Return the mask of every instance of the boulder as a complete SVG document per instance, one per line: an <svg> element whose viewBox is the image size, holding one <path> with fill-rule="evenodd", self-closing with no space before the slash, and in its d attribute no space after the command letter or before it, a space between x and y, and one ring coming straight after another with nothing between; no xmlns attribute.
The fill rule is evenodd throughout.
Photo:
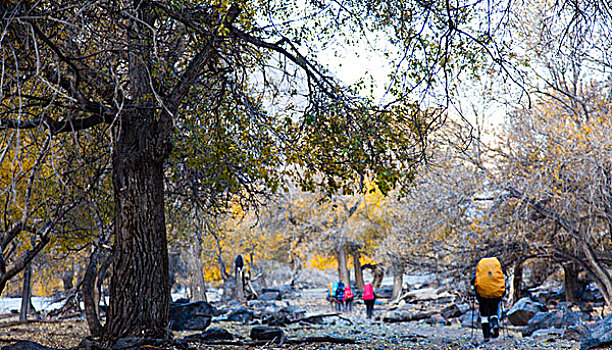
<svg viewBox="0 0 612 350"><path fill-rule="evenodd" d="M2 350L56 350L53 348L47 347L37 343L30 341L25 340L21 340L11 344L7 345L0 348Z"/></svg>
<svg viewBox="0 0 612 350"><path fill-rule="evenodd" d="M515 326L526 326L531 318L537 313L546 311L546 307L542 304L534 301L526 297L527 298L522 298L514 304L507 314L508 319L511 324Z"/></svg>
<svg viewBox="0 0 612 350"><path fill-rule="evenodd" d="M576 313L572 311L567 303L559 303L557 310L549 312L537 312L529 321L527 327L524 328L522 332L523 336L531 336L536 330L556 328L564 330L563 334L564 338L577 339L587 334L587 330L581 318Z"/></svg>
<svg viewBox="0 0 612 350"><path fill-rule="evenodd" d="M227 320L229 321L240 322L245 323L251 321L254 317L254 312L243 307L230 311L227 315Z"/></svg>
<svg viewBox="0 0 612 350"><path fill-rule="evenodd" d="M612 345L612 315L608 315L607 317L598 323L594 327L583 341L581 344L581 349L583 350L595 348L599 348L608 346Z"/></svg>
<svg viewBox="0 0 612 350"><path fill-rule="evenodd" d="M207 302L201 301L191 303L171 303L169 310L169 326L171 330L205 330L210 324L213 317L218 314L217 310Z"/></svg>
<svg viewBox="0 0 612 350"><path fill-rule="evenodd" d="M275 327L261 326L256 326L251 329L250 336L252 340L258 341L258 340L262 341L266 341L281 342L284 336L283 331L279 328Z"/></svg>

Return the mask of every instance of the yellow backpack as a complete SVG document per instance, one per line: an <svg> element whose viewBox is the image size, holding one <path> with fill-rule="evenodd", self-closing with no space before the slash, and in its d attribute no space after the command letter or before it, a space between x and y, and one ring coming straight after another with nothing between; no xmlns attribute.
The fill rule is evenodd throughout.
<svg viewBox="0 0 612 350"><path fill-rule="evenodd" d="M499 298L504 294L505 288L505 281L501 266L501 264L497 258L493 257L483 258L477 263L474 285L479 296L486 298Z"/></svg>

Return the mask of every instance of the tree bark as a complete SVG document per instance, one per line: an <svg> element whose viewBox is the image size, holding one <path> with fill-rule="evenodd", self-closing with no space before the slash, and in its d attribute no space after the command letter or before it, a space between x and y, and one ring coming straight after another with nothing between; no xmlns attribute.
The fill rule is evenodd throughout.
<svg viewBox="0 0 612 350"><path fill-rule="evenodd" d="M362 292L364 284L362 265L361 267L360 257L361 255L359 251L355 251L352 253L354 269L355 277L356 289L361 290Z"/></svg>
<svg viewBox="0 0 612 350"><path fill-rule="evenodd" d="M572 304L576 302L576 292L578 288L578 268L574 262L568 262L562 264L564 272L565 301Z"/></svg>
<svg viewBox="0 0 612 350"><path fill-rule="evenodd" d="M376 264L373 269L374 278L372 283L374 288L377 289L381 287L382 281L384 277L384 271L381 265L377 264Z"/></svg>
<svg viewBox="0 0 612 350"><path fill-rule="evenodd" d="M402 291L403 283L403 279L404 269L400 262L399 264L396 261L392 267L393 273L393 283L392 300L395 300L400 297Z"/></svg>
<svg viewBox="0 0 612 350"><path fill-rule="evenodd" d="M187 263L189 270L190 301L207 301L207 298L205 290L205 282L203 272L203 264L201 255L202 253L202 245L199 237L195 237L193 244L190 244L187 250Z"/></svg>
<svg viewBox="0 0 612 350"><path fill-rule="evenodd" d="M159 148L158 124L151 112L136 111L122 119L113 156L113 180L115 203L114 243L112 253L112 273L110 287L110 298L107 320L103 332L103 340L107 343L113 343L117 339L131 336L157 338L168 338L169 334L167 328L170 296L167 242L164 209L164 187L163 166L167 153Z"/></svg>
<svg viewBox="0 0 612 350"><path fill-rule="evenodd" d="M74 287L73 280L75 273L74 266L66 270L62 275L62 281L64 289L64 293L69 291Z"/></svg>
<svg viewBox="0 0 612 350"><path fill-rule="evenodd" d="M100 289L101 283L102 282L97 280L103 278L104 273L99 273L98 268L99 264L102 265L100 269L105 269L105 264L104 260L109 259L108 254L105 256L104 252L100 248L96 247L90 256L89 261L84 274L81 289L85 312L86 318L91 335L96 336L101 336L103 328L100 319L99 307L101 290Z"/></svg>
<svg viewBox="0 0 612 350"><path fill-rule="evenodd" d="M24 271L23 284L21 298L21 305L19 319L21 321L26 321L28 315L30 311L31 299L31 280L32 270L31 263L28 263L25 268Z"/></svg>
<svg viewBox="0 0 612 350"><path fill-rule="evenodd" d="M522 288L523 266L523 261L516 261L513 268L512 291L512 296L511 294L512 303L516 303L522 296Z"/></svg>
<svg viewBox="0 0 612 350"><path fill-rule="evenodd" d="M336 248L336 255L338 266L339 280L345 284L345 285L349 285L350 281L349 271L348 270L347 263L346 244L343 242L339 242Z"/></svg>

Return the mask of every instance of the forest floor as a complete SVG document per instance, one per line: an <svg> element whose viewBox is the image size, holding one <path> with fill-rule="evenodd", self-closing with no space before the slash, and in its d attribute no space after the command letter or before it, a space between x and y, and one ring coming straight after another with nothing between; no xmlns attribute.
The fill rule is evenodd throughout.
<svg viewBox="0 0 612 350"><path fill-rule="evenodd" d="M580 342L562 339L554 336L539 338L523 338L518 330L514 329L507 330L497 339L484 344L481 333L478 329L462 328L458 325L431 325L416 322L386 323L365 318L364 305L357 304L353 312L327 318L328 324L294 324L283 328L286 339L301 339L314 336L326 336L355 339L356 344L311 343L296 345L278 344L252 346L214 345L190 343L190 349L295 349L413 349L573 349L580 349ZM64 321L33 321L24 324L10 323L0 323L0 348L18 340L30 340L46 346L65 349L77 346L88 333L86 321L73 319ZM295 301L281 301L277 303L287 303L310 314L331 312L323 298L305 298ZM252 325L233 322L215 322L209 327L218 327L226 330L245 341L250 341L249 333ZM178 339L198 332L175 332L174 337ZM386 307L384 303L376 306L379 311Z"/></svg>

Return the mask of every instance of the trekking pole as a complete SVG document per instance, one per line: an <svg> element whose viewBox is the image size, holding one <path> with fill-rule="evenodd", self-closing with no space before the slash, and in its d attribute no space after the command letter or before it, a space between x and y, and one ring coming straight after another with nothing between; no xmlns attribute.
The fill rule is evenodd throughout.
<svg viewBox="0 0 612 350"><path fill-rule="evenodd" d="M470 297L471 311L471 317L470 324L471 324L470 328L471 330L470 335L470 339L473 340L474 326L474 313L475 305L474 307L475 301L473 296Z"/></svg>

